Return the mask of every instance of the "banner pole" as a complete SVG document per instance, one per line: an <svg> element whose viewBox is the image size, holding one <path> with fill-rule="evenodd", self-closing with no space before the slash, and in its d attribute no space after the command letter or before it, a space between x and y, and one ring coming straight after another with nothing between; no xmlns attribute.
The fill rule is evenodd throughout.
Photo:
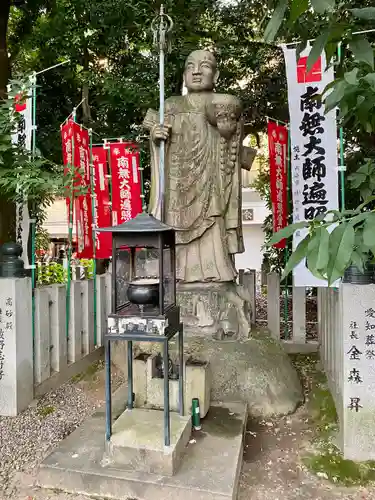
<svg viewBox="0 0 375 500"><path fill-rule="evenodd" d="M290 198L291 184L290 165L291 147L290 132L289 128L286 123L287 134L288 140L287 155L286 164L287 186L287 220L289 223L290 202L291 196ZM284 328L284 335L286 340L289 340L290 337L288 327L289 312L288 305L288 279L285 279L284 315L284 319L285 323ZM284 254L285 262L285 267L289 259L289 243L286 239L285 246ZM293 285L293 277L292 279L292 287Z"/></svg>
<svg viewBox="0 0 375 500"><path fill-rule="evenodd" d="M93 153L93 148L92 131L93 130L89 129L90 147L90 179L91 195L92 217L92 228L93 250L93 270L94 292L93 302L94 324L94 346L97 347L97 284L96 273L97 269L96 262L96 246L95 215L97 212L96 200L95 191L94 178Z"/></svg>
<svg viewBox="0 0 375 500"><path fill-rule="evenodd" d="M340 156L340 164L339 168L340 180L340 192L341 210L345 210L345 174L346 166L345 168L344 147L344 133L343 128L341 125L339 128ZM342 54L341 45L341 41L338 45L337 52L338 61L340 64Z"/></svg>
<svg viewBox="0 0 375 500"><path fill-rule="evenodd" d="M71 268L72 250L73 228L73 206L74 198L73 194L74 182L74 165L75 147L74 132L72 138L72 162L70 166L72 175L71 186L69 197L69 217L68 240L68 255L67 278L67 283L66 306L66 334L67 340L69 337L70 308L71 281ZM71 115L74 123L76 120L76 108L74 108Z"/></svg>
<svg viewBox="0 0 375 500"><path fill-rule="evenodd" d="M31 240L31 270L32 292L32 330L33 346L35 342L35 299L36 277L36 260L35 256L36 252L36 222L33 214L32 220L30 220ZM36 102L37 98L36 93L36 73L34 72L30 79L32 84L32 158L34 161L36 154Z"/></svg>

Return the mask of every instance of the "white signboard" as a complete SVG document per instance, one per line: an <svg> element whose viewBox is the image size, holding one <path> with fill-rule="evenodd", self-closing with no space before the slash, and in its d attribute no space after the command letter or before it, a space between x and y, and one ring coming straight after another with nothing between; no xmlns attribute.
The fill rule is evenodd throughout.
<svg viewBox="0 0 375 500"><path fill-rule="evenodd" d="M324 53L309 71L307 71L307 59L311 48L306 49L297 61L296 49L283 46L288 86L288 97L290 120L291 157L293 208L293 222L312 220L319 215L338 208L337 130L335 109L325 115L324 104L317 97L322 94L326 86L334 80L334 72L332 67L325 71L326 63ZM304 259L293 271L295 286L303 287L307 286L320 287L328 286L327 282L314 277L307 268ZM295 233L293 240L294 249L306 235L306 231L302 230Z"/></svg>
<svg viewBox="0 0 375 500"><path fill-rule="evenodd" d="M21 145L31 152L32 146L32 105L31 90L29 96L26 100L16 97L15 102L16 111L20 114L20 119L17 125L17 129L12 136L12 143ZM24 266L27 270L31 267L31 263L28 253L28 242L30 230L30 220L27 201L26 199L23 203L17 204L16 209L16 234L17 242L21 244L23 249L22 257L24 262Z"/></svg>

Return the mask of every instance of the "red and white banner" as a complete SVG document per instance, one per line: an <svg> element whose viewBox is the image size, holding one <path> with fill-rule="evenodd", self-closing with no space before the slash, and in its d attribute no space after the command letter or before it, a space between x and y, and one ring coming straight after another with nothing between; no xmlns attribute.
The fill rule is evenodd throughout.
<svg viewBox="0 0 375 500"><path fill-rule="evenodd" d="M327 68L324 52L309 71L306 67L311 47L306 48L297 61L296 48L283 47L286 67L290 121L291 162L293 193L293 222L310 221L325 214L329 211L338 209L337 138L336 109L326 113L320 97L324 90L334 79L334 73L333 64ZM293 270L295 286L303 287L308 286L318 287L327 286L327 281L316 278L307 268L303 259ZM296 231L293 237L294 248L307 236L307 230Z"/></svg>
<svg viewBox="0 0 375 500"><path fill-rule="evenodd" d="M141 182L139 169L140 165L140 155L139 151L135 145L130 143L112 143L110 146L110 161L112 177L112 221L113 225L119 225L133 218L142 211Z"/></svg>
<svg viewBox="0 0 375 500"><path fill-rule="evenodd" d="M287 225L288 214L287 197L287 158L288 136L288 130L286 127L270 121L268 124L268 139L269 153L270 175L270 187L272 204L273 222L273 226L274 234ZM274 245L277 248L285 248L286 241L285 239Z"/></svg>
<svg viewBox="0 0 375 500"><path fill-rule="evenodd" d="M107 161L107 150L102 147L94 147L92 151L93 158L94 186L95 214L95 228L102 228L111 226L111 214L109 194L109 187L107 175L108 170ZM95 235L96 241L96 258L101 259L106 259L111 257L112 253L112 234L105 232L101 233L96 231Z"/></svg>
<svg viewBox="0 0 375 500"><path fill-rule="evenodd" d="M62 127L63 155L64 164L68 168L74 168L74 174L73 187L81 187L85 190L85 194L79 194L79 189L73 189L74 207L74 213L76 222L77 240L78 246L77 253L77 257L89 259L93 258L93 224L92 211L90 163L89 135L87 130L81 128L79 124L70 120ZM68 209L71 203L67 200Z"/></svg>
<svg viewBox="0 0 375 500"><path fill-rule="evenodd" d="M17 128L12 135L12 143L20 146L31 152L32 146L32 108L31 87L29 90L15 96L14 103L14 107L16 114L18 114ZM29 251L30 221L27 199L24 199L24 203L17 203L16 210L16 225L17 241L22 245L23 249L22 254L26 270L27 269L31 268L32 259Z"/></svg>

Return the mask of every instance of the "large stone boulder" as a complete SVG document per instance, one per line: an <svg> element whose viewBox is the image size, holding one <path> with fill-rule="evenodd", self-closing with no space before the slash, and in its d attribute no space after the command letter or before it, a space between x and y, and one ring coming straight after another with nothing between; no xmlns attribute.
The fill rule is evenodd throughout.
<svg viewBox="0 0 375 500"><path fill-rule="evenodd" d="M296 371L281 344L270 337L264 332L259 333L254 332L252 338L246 340L221 342L201 337L193 337L185 339L184 351L186 356L192 356L195 360L209 361L212 375L212 400L221 401L242 401L247 403L250 415L264 418L293 412L303 399L302 387ZM123 370L126 377L126 358L123 343L114 348L114 362L119 369ZM138 343L134 349L136 353L145 352L156 353L160 351L160 344ZM172 357L177 349L177 340L170 343Z"/></svg>

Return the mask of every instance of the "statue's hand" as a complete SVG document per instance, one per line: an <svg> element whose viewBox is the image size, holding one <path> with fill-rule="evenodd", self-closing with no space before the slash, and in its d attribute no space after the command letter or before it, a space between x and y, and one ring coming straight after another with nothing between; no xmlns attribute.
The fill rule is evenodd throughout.
<svg viewBox="0 0 375 500"><path fill-rule="evenodd" d="M217 127L221 136L228 140L232 138L232 137L235 133L237 129L237 123L235 117L230 116L218 116L217 121Z"/></svg>
<svg viewBox="0 0 375 500"><path fill-rule="evenodd" d="M158 124L153 127L151 131L151 139L156 143L157 143L163 140L163 141L167 141L169 138L171 134L171 127L170 125L166 125L162 126Z"/></svg>

